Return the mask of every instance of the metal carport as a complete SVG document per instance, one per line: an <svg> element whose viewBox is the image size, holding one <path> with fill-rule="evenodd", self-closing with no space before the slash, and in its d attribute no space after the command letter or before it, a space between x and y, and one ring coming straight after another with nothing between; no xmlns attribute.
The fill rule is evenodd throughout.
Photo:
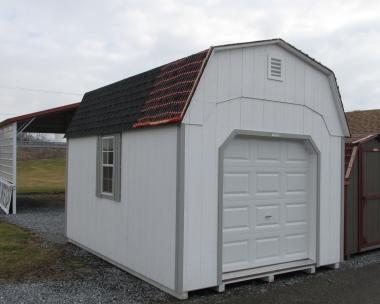
<svg viewBox="0 0 380 304"><path fill-rule="evenodd" d="M17 161L17 136L22 132L55 133L65 133L72 118L76 110L79 106L79 103L75 103L28 114L7 119L0 123L0 209L7 214L11 213L15 214L17 209L16 201L17 195L17 183L16 179Z"/></svg>

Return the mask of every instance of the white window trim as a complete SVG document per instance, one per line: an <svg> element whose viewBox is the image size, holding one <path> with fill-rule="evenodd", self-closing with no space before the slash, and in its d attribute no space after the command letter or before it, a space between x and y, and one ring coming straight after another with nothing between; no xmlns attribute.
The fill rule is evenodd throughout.
<svg viewBox="0 0 380 304"><path fill-rule="evenodd" d="M100 183L101 190L101 194L107 196L113 196L114 192L115 192L114 185L114 181L115 161L115 145L116 139L115 141L115 136L102 136L101 139L101 157L100 164L101 168L100 173L101 177L101 185ZM103 145L104 140L106 140L107 139L112 139L113 141L113 163L111 164L106 164L104 163L103 154L105 151ZM103 169L105 167L113 168L112 173L113 171L112 178L112 192L107 192L103 191L103 184L104 180L103 173L104 172Z"/></svg>
<svg viewBox="0 0 380 304"><path fill-rule="evenodd" d="M115 201L120 201L121 197L121 183L120 179L121 175L121 138L120 134L114 134L110 135L98 136L97 145L97 172L96 195L97 197L109 199ZM113 138L113 165L103 163L103 140L108 138ZM108 192L103 192L103 167L113 167L112 180L112 193Z"/></svg>

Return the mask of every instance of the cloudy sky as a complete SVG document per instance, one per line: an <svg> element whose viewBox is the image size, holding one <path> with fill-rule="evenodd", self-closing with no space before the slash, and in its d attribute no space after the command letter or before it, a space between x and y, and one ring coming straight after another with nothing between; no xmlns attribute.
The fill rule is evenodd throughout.
<svg viewBox="0 0 380 304"><path fill-rule="evenodd" d="M215 0L110 0L106 1L86 0L45 1L33 0L0 0L0 119L47 108L80 101L84 92L207 48L212 45L281 37L334 70L337 76L346 110L380 108L380 1L321 0L317 1L293 0L289 1L269 0L258 1L250 0L219 1Z"/></svg>

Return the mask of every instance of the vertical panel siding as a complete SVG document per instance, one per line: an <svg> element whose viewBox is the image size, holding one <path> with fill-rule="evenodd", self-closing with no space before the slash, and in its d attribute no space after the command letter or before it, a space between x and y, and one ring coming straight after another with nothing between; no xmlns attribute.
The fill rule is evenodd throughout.
<svg viewBox="0 0 380 304"><path fill-rule="evenodd" d="M175 251L176 177L177 127L166 127L128 132L123 134L122 141L121 203L96 197L96 137L91 137L69 140L69 152L67 206L68 221L67 226L68 237L138 273L143 275L169 288L174 288L175 272Z"/></svg>
<svg viewBox="0 0 380 304"><path fill-rule="evenodd" d="M16 128L16 124L13 124L0 128L0 178L4 180L8 181L15 184L15 178L13 169L15 164L14 163L15 158L14 151L14 128Z"/></svg>
<svg viewBox="0 0 380 304"><path fill-rule="evenodd" d="M277 46L248 48L241 50L216 52L212 55L201 79L202 90L197 90L184 120L186 127L185 158L185 198L184 285L185 291L213 286L217 285L217 267L216 263L217 241L217 218L218 194L217 190L218 170L217 162L218 156L218 149L234 129L311 135L321 153L320 168L320 205L319 236L321 245L317 253L319 265L324 265L339 262L340 256L341 153L341 137L343 133L329 86L328 78ZM267 80L267 54L277 54L284 58L286 78L283 82ZM195 116L192 108L201 109L196 103L203 103L203 109L207 109L207 113L200 124L199 115ZM233 74L240 82L231 79ZM236 97L240 90L242 95Z"/></svg>

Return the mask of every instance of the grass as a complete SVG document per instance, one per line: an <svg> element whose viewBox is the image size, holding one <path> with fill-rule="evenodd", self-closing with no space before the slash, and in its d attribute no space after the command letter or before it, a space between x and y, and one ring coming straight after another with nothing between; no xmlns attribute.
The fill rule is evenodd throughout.
<svg viewBox="0 0 380 304"><path fill-rule="evenodd" d="M23 229L11 224L5 223L0 221L0 283L9 283L27 280L35 281L69 276L78 272L78 270L84 272L88 271L86 264L78 257L74 257L66 254L64 248L46 246L42 246L40 238L32 232Z"/></svg>
<svg viewBox="0 0 380 304"><path fill-rule="evenodd" d="M33 160L28 160L18 161L17 170L17 191L19 194L34 193L61 193L65 191L65 158L49 158L51 159Z"/></svg>

